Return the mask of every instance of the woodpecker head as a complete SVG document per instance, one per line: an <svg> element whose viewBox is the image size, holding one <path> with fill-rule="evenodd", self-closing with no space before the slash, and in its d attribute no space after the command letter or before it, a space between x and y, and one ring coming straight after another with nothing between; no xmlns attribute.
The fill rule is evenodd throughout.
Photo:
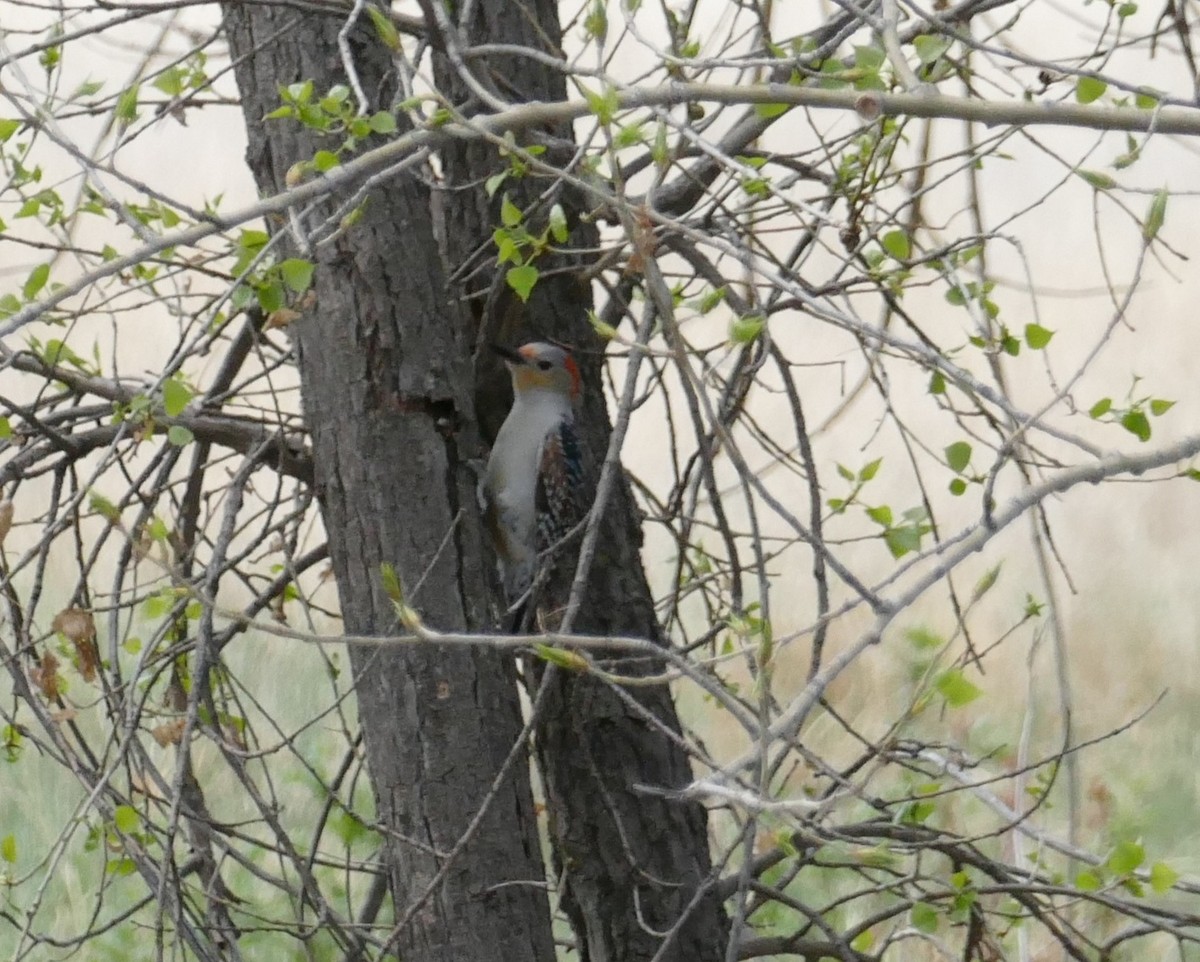
<svg viewBox="0 0 1200 962"><path fill-rule="evenodd" d="M519 396L535 390L561 394L573 401L577 399L581 388L580 372L570 353L558 346L544 342L531 342L515 350L497 345L492 345L492 349L502 357L512 376L514 392Z"/></svg>

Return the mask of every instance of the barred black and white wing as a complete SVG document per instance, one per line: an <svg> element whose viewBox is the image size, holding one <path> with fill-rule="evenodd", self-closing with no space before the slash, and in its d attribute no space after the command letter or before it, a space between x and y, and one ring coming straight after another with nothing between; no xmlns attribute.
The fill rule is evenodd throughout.
<svg viewBox="0 0 1200 962"><path fill-rule="evenodd" d="M563 418L546 434L540 449L536 491L536 541L539 556L556 547L582 520L588 507L585 496L585 469L582 444L573 419L568 416Z"/></svg>

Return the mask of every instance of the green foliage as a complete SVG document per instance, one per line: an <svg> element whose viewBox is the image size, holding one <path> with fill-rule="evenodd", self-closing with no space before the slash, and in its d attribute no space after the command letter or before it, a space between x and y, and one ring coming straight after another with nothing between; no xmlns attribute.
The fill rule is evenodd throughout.
<svg viewBox="0 0 1200 962"><path fill-rule="evenodd" d="M958 441L944 448L948 466L956 473L961 475L970 463L972 452L972 447L968 442Z"/></svg>
<svg viewBox="0 0 1200 962"><path fill-rule="evenodd" d="M539 269L531 263L510 268L506 273L506 283L520 298L523 302L527 301L539 278Z"/></svg>
<svg viewBox="0 0 1200 962"><path fill-rule="evenodd" d="M396 116L392 111L383 110L361 115L350 88L344 84L334 84L325 95L317 97L313 82L308 80L279 87L281 105L266 115L265 120L289 120L297 122L328 140L328 146L318 149L310 160L297 162L288 172L288 184L294 184L313 174L326 173L339 165L365 142L376 136L389 136L399 131Z"/></svg>
<svg viewBox="0 0 1200 962"><path fill-rule="evenodd" d="M735 344L749 344L758 338L766 325L766 319L760 314L752 314L735 318L730 324L729 333L730 341Z"/></svg>
<svg viewBox="0 0 1200 962"><path fill-rule="evenodd" d="M948 707L955 708L964 707L978 698L982 693L981 689L968 680L960 669L950 669L938 675L934 683L936 689L945 701Z"/></svg>
<svg viewBox="0 0 1200 962"><path fill-rule="evenodd" d="M168 429L167 436L169 443L178 447L183 447L191 443L194 439L194 433L189 429L181 425L173 425Z"/></svg>
<svg viewBox="0 0 1200 962"><path fill-rule="evenodd" d="M1083 75L1077 79L1075 90L1075 100L1081 104L1090 104L1102 96L1107 91L1107 83L1099 78Z"/></svg>
<svg viewBox="0 0 1200 962"><path fill-rule="evenodd" d="M1142 228L1143 236L1147 241L1154 240L1164 223L1168 193L1166 189L1160 189L1154 194Z"/></svg>
<svg viewBox="0 0 1200 962"><path fill-rule="evenodd" d="M1175 406L1176 401L1148 396L1134 397L1140 378L1134 377L1131 387L1122 406L1117 406L1111 397L1101 398L1090 407L1088 413L1091 418L1109 423L1117 423L1144 443L1150 440L1153 432L1151 419L1163 416Z"/></svg>
<svg viewBox="0 0 1200 962"><path fill-rule="evenodd" d="M619 94L615 87L607 86L600 93L584 88L582 92L590 110L596 117L601 124L607 125L612 123L620 107Z"/></svg>
<svg viewBox="0 0 1200 962"><path fill-rule="evenodd" d="M1055 332L1039 325L1035 323L1028 323L1025 328L1025 340L1030 349L1035 350L1041 350L1045 348L1053 337Z"/></svg>
<svg viewBox="0 0 1200 962"><path fill-rule="evenodd" d="M885 233L880 239L881 246L891 256L899 261L907 261L911 255L911 240L906 231L897 229Z"/></svg>
<svg viewBox="0 0 1200 962"><path fill-rule="evenodd" d="M172 418L181 414L187 406L193 396L193 392L179 376L174 376L163 383L163 405L165 413Z"/></svg>

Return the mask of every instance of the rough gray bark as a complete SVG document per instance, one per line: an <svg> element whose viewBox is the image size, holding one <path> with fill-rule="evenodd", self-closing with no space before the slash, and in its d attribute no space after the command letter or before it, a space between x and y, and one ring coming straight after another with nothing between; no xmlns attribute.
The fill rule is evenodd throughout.
<svg viewBox="0 0 1200 962"><path fill-rule="evenodd" d="M469 350L460 313L449 298L435 245L427 191L412 177L398 177L373 191L363 217L353 229L314 255L316 306L291 327L299 362L305 416L312 434L316 481L347 631L386 634L396 627L395 613L381 582L380 564L392 563L427 622L443 629L480 629L487 619L488 590L477 514L473 505L474 477L464 460L479 453L470 400ZM491 802L482 824L427 900L413 911L441 868L448 853L478 810L521 728L513 671L508 661L485 649L391 648L352 648L361 723L380 821L388 830L388 863L397 919L409 918L395 945L404 962L547 961L554 957L535 820L524 759L519 759ZM330 145L293 121L260 119L278 104L278 86L312 78L319 94L345 81L336 43L340 20L257 4L230 3L224 9L250 143L248 161L263 192L278 192L291 165ZM374 109L391 107L390 52L364 29L353 42L357 66Z"/></svg>
<svg viewBox="0 0 1200 962"><path fill-rule="evenodd" d="M563 903L575 930L582 958L591 962L723 960L729 927L720 900L713 893L695 895L711 873L706 811L699 805L637 793L634 784L680 788L692 779L687 755L662 730L679 733L680 725L668 687L630 688L623 697L589 677L560 672L555 678L535 730L557 865L564 880ZM579 421L593 464L601 463L611 432L600 376L604 348L586 318L593 301L584 263L539 261L543 276L526 306L506 291L488 239L497 223L500 192L490 202L480 184L505 163L488 144L451 145L442 153L447 182L445 225L450 265L468 292L491 288L490 296L469 302L480 336L513 344L548 337L574 344L585 382ZM573 628L581 632L659 638L658 625L640 557L640 517L623 478L603 517L599 545L583 605ZM561 56L558 9L553 0L476 0L474 21L467 26L467 42L523 45ZM533 60L506 55L471 61L477 79L509 100L565 100L563 75ZM479 371L477 402L481 425L494 434L509 404L507 378L493 367ZM596 233L576 218L586 200L564 189L555 197L567 211L573 246L593 249ZM547 188L547 179L529 178L504 184L513 201L525 207ZM470 111L470 93L444 58L438 73L439 86ZM549 136L548 160L570 156L553 143L572 143L570 125L541 132ZM621 673L652 673L661 665L618 663ZM531 215L531 231L544 225L549 205Z"/></svg>

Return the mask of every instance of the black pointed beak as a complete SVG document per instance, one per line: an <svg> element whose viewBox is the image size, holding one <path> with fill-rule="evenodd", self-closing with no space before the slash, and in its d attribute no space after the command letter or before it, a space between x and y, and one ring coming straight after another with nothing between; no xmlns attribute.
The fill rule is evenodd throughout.
<svg viewBox="0 0 1200 962"><path fill-rule="evenodd" d="M525 357L514 349L493 343L489 345L492 351L498 355L506 362L511 364L522 365L527 363Z"/></svg>

